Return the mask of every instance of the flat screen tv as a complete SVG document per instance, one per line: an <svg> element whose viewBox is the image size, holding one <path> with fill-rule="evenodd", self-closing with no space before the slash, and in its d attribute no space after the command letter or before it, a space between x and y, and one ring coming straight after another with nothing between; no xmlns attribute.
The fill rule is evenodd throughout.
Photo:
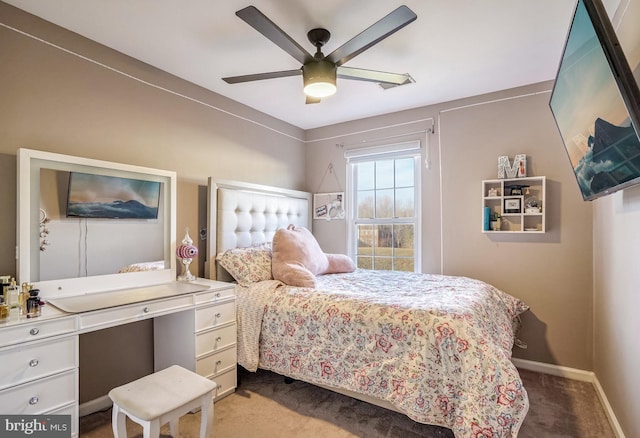
<svg viewBox="0 0 640 438"><path fill-rule="evenodd" d="M617 39L613 26L600 0L579 0L570 27L550 101L550 106L584 200L592 200L630 186L640 183L640 92L628 62Z"/></svg>
<svg viewBox="0 0 640 438"><path fill-rule="evenodd" d="M157 219L159 207L161 182L156 181L142 180L127 178L77 172L70 172L69 180L66 217L91 218L126 219Z"/></svg>

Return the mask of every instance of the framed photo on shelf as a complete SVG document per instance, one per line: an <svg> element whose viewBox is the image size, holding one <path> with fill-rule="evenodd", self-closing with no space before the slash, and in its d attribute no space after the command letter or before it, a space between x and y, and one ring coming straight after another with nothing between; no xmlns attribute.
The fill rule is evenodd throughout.
<svg viewBox="0 0 640 438"><path fill-rule="evenodd" d="M521 213L521 199L519 198L515 198L511 199L505 199L504 202L504 212L507 213Z"/></svg>

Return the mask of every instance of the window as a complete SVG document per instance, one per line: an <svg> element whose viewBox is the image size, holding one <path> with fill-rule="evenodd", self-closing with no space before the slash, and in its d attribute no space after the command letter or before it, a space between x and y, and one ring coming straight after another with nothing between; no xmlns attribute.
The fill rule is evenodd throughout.
<svg viewBox="0 0 640 438"><path fill-rule="evenodd" d="M379 148L372 153L370 149L364 150L360 154L354 151L347 151L348 165L348 186L351 202L351 208L349 218L349 250L359 268L381 270L416 271L420 269L419 221L420 203L419 182L420 142L411 142Z"/></svg>

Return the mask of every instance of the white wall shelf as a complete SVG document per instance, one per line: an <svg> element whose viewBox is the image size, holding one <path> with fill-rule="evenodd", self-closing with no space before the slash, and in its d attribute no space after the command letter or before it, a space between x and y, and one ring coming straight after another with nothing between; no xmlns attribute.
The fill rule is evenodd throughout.
<svg viewBox="0 0 640 438"><path fill-rule="evenodd" d="M530 234L546 232L545 214L546 204L546 177L525 177L509 179L482 180L482 207L483 207L481 228L483 233L525 233ZM485 206L490 209L490 215L492 219L499 215L499 228L494 230L494 223L490 221L488 230L485 224L484 215Z"/></svg>

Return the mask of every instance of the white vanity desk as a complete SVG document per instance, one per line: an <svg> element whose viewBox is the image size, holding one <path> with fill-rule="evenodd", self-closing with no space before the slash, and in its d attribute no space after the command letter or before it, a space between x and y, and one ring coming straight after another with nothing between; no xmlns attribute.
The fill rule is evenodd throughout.
<svg viewBox="0 0 640 438"><path fill-rule="evenodd" d="M67 414L72 416L72 436L78 436L78 410L79 334L151 318L154 318L154 369L159 370L173 364L178 364L218 383L217 399L233 392L236 386L236 314L234 284L203 279L188 283L174 283L119 291L103 292L52 300L42 308L42 315L32 319L9 320L0 324L0 413L5 414Z"/></svg>

